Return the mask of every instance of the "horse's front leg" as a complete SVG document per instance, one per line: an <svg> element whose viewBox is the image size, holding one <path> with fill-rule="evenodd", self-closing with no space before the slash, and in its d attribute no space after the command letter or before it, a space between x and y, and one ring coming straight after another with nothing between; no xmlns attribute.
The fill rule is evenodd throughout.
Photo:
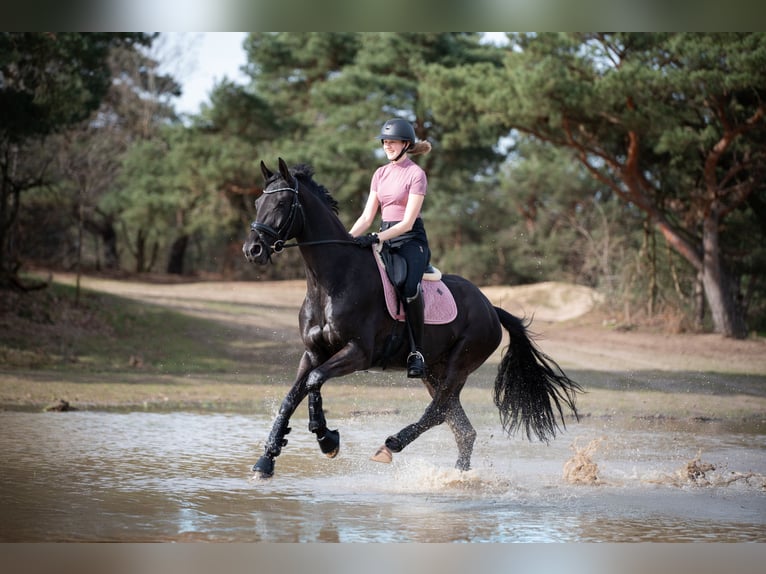
<svg viewBox="0 0 766 574"><path fill-rule="evenodd" d="M308 351L303 354L296 381L282 403L265 446L265 452L253 467L253 470L259 478L270 478L274 471L274 460L281 452L281 448L288 443L284 437L291 431L288 425L291 416L302 400L308 395L309 399L309 430L316 434L320 449L330 458L337 455L339 448L339 431L328 429L322 405L321 386L330 378L346 375L369 366L368 357L355 342L350 342L328 360L314 369L315 360Z"/></svg>
<svg viewBox="0 0 766 574"><path fill-rule="evenodd" d="M357 343L352 341L345 345L342 349L312 371L307 377L306 388L308 394L309 422L308 428L310 432L315 433L321 450L328 458L333 458L339 453L339 431L328 429L322 403L321 387L328 379L346 375L367 367L367 354L363 352Z"/></svg>
<svg viewBox="0 0 766 574"><path fill-rule="evenodd" d="M269 478L273 475L275 458L280 455L282 449L287 443L286 435L290 432L289 422L292 415L298 406L306 396L307 392L306 385L306 379L312 368L312 364L308 353L306 352L301 359L296 380L280 405L280 409L275 419L269 436L266 442L264 453L252 468L253 472L260 478L264 479Z"/></svg>
<svg viewBox="0 0 766 574"><path fill-rule="evenodd" d="M310 390L308 397L309 421L308 428L310 432L315 433L319 445L322 452L329 458L334 458L339 453L339 443L340 441L338 429L333 430L327 429L327 424L322 405L322 398L319 389Z"/></svg>

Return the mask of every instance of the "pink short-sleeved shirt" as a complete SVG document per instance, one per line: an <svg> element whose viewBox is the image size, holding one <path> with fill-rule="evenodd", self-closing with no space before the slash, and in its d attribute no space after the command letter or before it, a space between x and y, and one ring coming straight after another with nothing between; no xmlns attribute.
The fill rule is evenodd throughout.
<svg viewBox="0 0 766 574"><path fill-rule="evenodd" d="M380 167L374 173L371 184L371 190L376 192L381 207L382 221L401 221L404 217L406 207L409 194L426 195L427 191L427 178L424 170L408 157L398 163L390 163Z"/></svg>

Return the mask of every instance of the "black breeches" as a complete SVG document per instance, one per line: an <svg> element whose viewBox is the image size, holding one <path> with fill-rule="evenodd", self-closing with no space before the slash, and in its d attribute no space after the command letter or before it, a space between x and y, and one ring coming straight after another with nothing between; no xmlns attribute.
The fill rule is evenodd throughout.
<svg viewBox="0 0 766 574"><path fill-rule="evenodd" d="M407 298L413 298L417 293L417 289L428 263L429 257L428 247L417 241L411 241L404 244L396 250L407 262L407 277L404 284L403 291L403 295Z"/></svg>
<svg viewBox="0 0 766 574"><path fill-rule="evenodd" d="M407 277L404 284L403 297L412 298L417 294L418 285L421 281L424 272L430 261L430 251L424 225L422 219L418 217L411 231L391 240L387 241L392 251L402 256L407 262ZM397 223L384 221L380 230L385 230Z"/></svg>

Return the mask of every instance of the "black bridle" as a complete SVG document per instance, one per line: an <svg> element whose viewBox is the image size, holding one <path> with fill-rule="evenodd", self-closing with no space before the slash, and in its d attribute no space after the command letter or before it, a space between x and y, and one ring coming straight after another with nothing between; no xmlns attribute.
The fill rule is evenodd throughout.
<svg viewBox="0 0 766 574"><path fill-rule="evenodd" d="M275 253L281 253L285 247L293 246L293 244L285 244L285 241L292 235L294 236L293 230L298 214L303 218L302 208L298 196L297 182L295 188L289 187L282 187L271 190L267 189L262 192L265 194L269 194L286 191L293 191L293 200L287 218L280 229L276 229L266 224L255 221L251 222L251 229L267 244L272 241L274 242L269 245L270 252Z"/></svg>
<svg viewBox="0 0 766 574"><path fill-rule="evenodd" d="M262 192L265 194L269 194L288 191L293 192L293 200L287 217L280 229L276 229L266 224L254 221L250 225L251 230L257 234L268 246L270 253L279 254L286 248L308 245L335 244L354 244L353 240L322 240L306 242L301 242L285 243L288 238L298 233L293 229L300 214L302 227L304 215L302 206L299 200L297 180L295 187L282 187L274 189L267 189ZM274 242L269 244L270 240Z"/></svg>

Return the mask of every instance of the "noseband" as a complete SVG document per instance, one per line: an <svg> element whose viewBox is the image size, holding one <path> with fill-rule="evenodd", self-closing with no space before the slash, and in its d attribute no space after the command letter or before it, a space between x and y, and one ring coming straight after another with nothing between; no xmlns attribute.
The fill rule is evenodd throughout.
<svg viewBox="0 0 766 574"><path fill-rule="evenodd" d="M276 229L266 224L254 221L251 224L251 230L258 234L262 239L269 238L266 242L273 241L269 248L272 253L281 253L285 247L289 247L294 245L286 245L285 241L290 237L297 218L298 213L303 217L302 207L298 197L298 188L296 183L296 188L284 187L263 191L264 194L270 194L278 192L287 191L293 192L293 200L287 217L280 229Z"/></svg>

